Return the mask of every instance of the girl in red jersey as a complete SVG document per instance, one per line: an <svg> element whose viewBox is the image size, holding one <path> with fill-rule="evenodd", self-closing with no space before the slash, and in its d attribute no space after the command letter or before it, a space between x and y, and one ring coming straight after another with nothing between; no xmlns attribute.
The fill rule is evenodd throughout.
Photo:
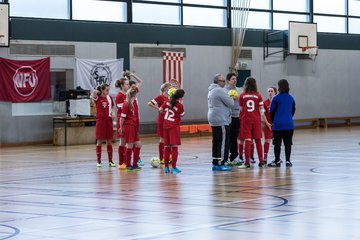
<svg viewBox="0 0 360 240"><path fill-rule="evenodd" d="M159 109L165 102L168 102L168 91L171 87L171 83L166 83L162 84L160 89L161 93L160 95L153 99L148 103L148 106L153 108L159 111ZM159 153L159 159L164 162L164 141L163 136L164 138L163 129L164 118L165 114L160 112L159 112L157 122L157 132L159 139L160 137L158 149Z"/></svg>
<svg viewBox="0 0 360 240"><path fill-rule="evenodd" d="M245 145L245 163L238 167L244 169L251 168L250 163L251 147L251 143L253 139L255 142L260 163L259 162L259 167L262 168L265 166L263 162L263 151L261 141L262 135L262 131L261 116L263 113L263 101L261 96L258 92L258 90L255 78L251 77L248 77L245 82L244 87L244 92L240 95L239 99L239 103L241 110L240 116L241 120L241 136L243 137Z"/></svg>
<svg viewBox="0 0 360 240"><path fill-rule="evenodd" d="M120 128L119 130L123 137L126 144L126 158L125 156L126 168L129 170L136 170L140 169L138 165L139 155L140 155L141 143L139 137L139 125L138 114L136 113L137 109L135 107L135 101L137 92L137 88L133 85L128 91L126 95L126 100L124 103L122 110L120 122ZM133 161L131 164L132 154L133 156Z"/></svg>
<svg viewBox="0 0 360 240"><path fill-rule="evenodd" d="M113 122L112 120L115 115L113 110L114 104L112 99L109 95L110 87L108 84L103 84L96 89L93 93L93 98L96 105L97 112L96 115L96 136L97 142L96 146L97 162L97 167L101 167L102 141L106 140L108 156L109 164L110 167L116 167L112 160L113 152L112 144L111 142L113 138Z"/></svg>
<svg viewBox="0 0 360 240"><path fill-rule="evenodd" d="M120 122L121 114L124 103L126 99L126 93L129 88L129 82L128 78L124 77L123 77L115 82L115 87L119 88L120 90L116 97L117 118L117 136L119 139L118 153L119 155L119 163L118 168L121 169L125 169L126 165L124 161L125 157L125 142L119 130L120 128Z"/></svg>
<svg viewBox="0 0 360 240"><path fill-rule="evenodd" d="M165 165L164 172L169 174L169 167L170 153L172 157L172 166L171 173L176 174L181 172L181 170L177 168L178 150L178 146L181 145L180 130L180 125L181 119L185 114L183 105L181 102L185 94L184 90L179 89L170 97L170 101L163 103L159 110L160 112L165 114L164 117L164 129L165 159Z"/></svg>
<svg viewBox="0 0 360 240"><path fill-rule="evenodd" d="M264 101L264 107L265 113L263 118L265 123L264 128L263 127L265 141L264 144L264 163L266 164L267 162L268 154L271 141L273 137L272 132L272 123L270 113L270 107L272 99L277 93L277 89L275 87L271 87L267 89L268 95L268 99Z"/></svg>
<svg viewBox="0 0 360 240"><path fill-rule="evenodd" d="M125 75L130 79L129 82L130 87L134 87L136 89L136 93L138 94L142 85L143 81L142 79L133 73L126 71L124 75ZM137 129L139 133L140 121L139 123L140 117L140 115L138 102L137 97L136 97L134 101L134 106L137 122ZM135 144L133 150L135 155L135 150L136 151L139 151L139 155L136 155L137 157L137 162L138 166L144 166L144 164L140 158L140 149L135 149L137 148ZM133 78L136 80L131 80L131 78ZM141 142L140 143L141 145Z"/></svg>

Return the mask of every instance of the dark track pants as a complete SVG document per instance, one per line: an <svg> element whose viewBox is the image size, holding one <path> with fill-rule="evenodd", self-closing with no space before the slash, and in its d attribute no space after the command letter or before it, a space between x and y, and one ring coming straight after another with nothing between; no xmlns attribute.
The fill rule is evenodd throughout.
<svg viewBox="0 0 360 240"><path fill-rule="evenodd" d="M230 133L230 127L228 126L215 126L217 127L212 126L212 147L213 165L219 166L225 164L225 163L228 159L229 155Z"/></svg>

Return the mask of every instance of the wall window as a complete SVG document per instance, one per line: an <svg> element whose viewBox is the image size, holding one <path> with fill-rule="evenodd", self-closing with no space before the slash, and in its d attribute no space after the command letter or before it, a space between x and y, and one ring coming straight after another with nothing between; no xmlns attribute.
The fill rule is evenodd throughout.
<svg viewBox="0 0 360 240"><path fill-rule="evenodd" d="M270 0L251 0L250 7L250 9L259 9L270 10Z"/></svg>
<svg viewBox="0 0 360 240"><path fill-rule="evenodd" d="M140 23L168 24L179 25L181 20L180 15L180 7L178 6L165 5L153 4L133 3L133 22Z"/></svg>
<svg viewBox="0 0 360 240"><path fill-rule="evenodd" d="M288 11L297 12L308 12L309 10L309 1L307 0L290 0L292 1L286 0L273 0L273 6L274 10Z"/></svg>
<svg viewBox="0 0 360 240"><path fill-rule="evenodd" d="M260 12L250 11L248 17L247 28L258 29L271 29L270 20L271 18L271 14L266 12Z"/></svg>
<svg viewBox="0 0 360 240"><path fill-rule="evenodd" d="M314 22L318 23L317 24L318 33L319 32L327 32L342 33L346 33L346 18L344 17L337 17L319 16L314 16Z"/></svg>
<svg viewBox="0 0 360 240"><path fill-rule="evenodd" d="M186 4L203 5L219 6L223 6L226 7L227 5L227 0L209 0L211 1L207 0L183 0L183 3Z"/></svg>
<svg viewBox="0 0 360 240"><path fill-rule="evenodd" d="M10 16L19 17L29 17L42 18L65 19L69 19L70 15L70 9L68 0L39 0L35 1L23 0L10 0Z"/></svg>
<svg viewBox="0 0 360 240"><path fill-rule="evenodd" d="M127 18L127 14L126 9L127 11L126 3L122 2L107 1L87 0L72 0L73 15L73 19L78 20L106 21L121 22L126 22Z"/></svg>
<svg viewBox="0 0 360 240"><path fill-rule="evenodd" d="M314 13L331 14L345 15L346 13L346 0L314 0Z"/></svg>
<svg viewBox="0 0 360 240"><path fill-rule="evenodd" d="M167 3L181 3L181 1L179 0L142 0L141 1L148 2L152 2Z"/></svg>
<svg viewBox="0 0 360 240"><path fill-rule="evenodd" d="M225 9L210 8L190 7L184 7L183 10L183 21L184 25L201 26L222 27L226 27L227 25L227 13Z"/></svg>
<svg viewBox="0 0 360 240"><path fill-rule="evenodd" d="M360 1L358 0L349 0L349 15L352 16L360 16Z"/></svg>
<svg viewBox="0 0 360 240"><path fill-rule="evenodd" d="M275 30L288 30L289 22L290 21L294 21L307 22L309 21L309 17L308 15L296 14L288 14L278 13L274 13L273 20L273 26Z"/></svg>
<svg viewBox="0 0 360 240"><path fill-rule="evenodd" d="M349 33L354 34L360 34L360 18L349 18Z"/></svg>

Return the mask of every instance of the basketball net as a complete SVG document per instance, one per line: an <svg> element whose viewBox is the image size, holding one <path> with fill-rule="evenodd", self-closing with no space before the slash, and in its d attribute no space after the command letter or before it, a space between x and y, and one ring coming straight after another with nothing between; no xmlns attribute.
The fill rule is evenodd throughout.
<svg viewBox="0 0 360 240"><path fill-rule="evenodd" d="M310 59L314 61L315 61L318 51L318 46L310 46L306 47L302 47L302 51L303 53L307 53Z"/></svg>
<svg viewBox="0 0 360 240"><path fill-rule="evenodd" d="M238 61L240 56L241 49L243 45L246 29L247 24L250 5L251 0L231 0L231 4L232 10L231 8L232 15L231 13L232 35L232 47L231 66L229 67L230 71L237 74L238 65Z"/></svg>

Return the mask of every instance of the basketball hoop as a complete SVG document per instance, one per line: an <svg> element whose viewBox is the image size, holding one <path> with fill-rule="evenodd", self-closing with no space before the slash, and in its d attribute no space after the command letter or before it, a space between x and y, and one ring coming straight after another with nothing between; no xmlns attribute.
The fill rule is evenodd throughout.
<svg viewBox="0 0 360 240"><path fill-rule="evenodd" d="M302 51L304 54L308 54L308 55L311 60L315 61L318 51L318 46L309 46L305 47L302 47Z"/></svg>

